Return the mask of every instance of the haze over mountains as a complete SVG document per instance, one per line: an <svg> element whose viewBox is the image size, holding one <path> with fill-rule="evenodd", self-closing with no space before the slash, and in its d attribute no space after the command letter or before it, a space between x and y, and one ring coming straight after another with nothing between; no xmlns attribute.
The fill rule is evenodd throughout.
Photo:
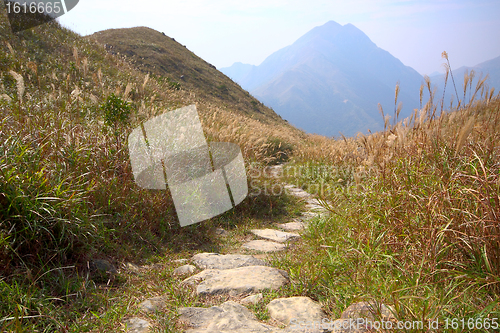
<svg viewBox="0 0 500 333"><path fill-rule="evenodd" d="M458 94L460 99L464 99L463 94L464 76L466 72L470 75L473 70L474 76L472 83L472 87L474 88L479 80L487 75L486 83L489 88L496 88L496 90L500 89L500 56L470 67L464 66L452 70ZM457 105L457 100L451 77L449 77L447 83L445 99L445 105L448 106L453 98L454 105ZM441 98L444 85L444 74L430 76L431 81L437 88L438 96ZM468 97L466 95L466 102L468 101Z"/></svg>
<svg viewBox="0 0 500 333"><path fill-rule="evenodd" d="M314 28L292 44L273 53L258 66L236 63L229 67L219 69L225 74L238 83L266 105L271 107L280 115L294 125L308 132L331 136L338 136L340 132L347 136L354 136L358 132L377 131L383 129L383 120L378 109L378 103L382 104L385 114L394 115L395 105L395 86L400 83L399 101L404 104L399 119L407 118L420 104L419 90L424 78L419 73L373 43L366 34L351 24L341 25L332 20L323 25Z"/></svg>

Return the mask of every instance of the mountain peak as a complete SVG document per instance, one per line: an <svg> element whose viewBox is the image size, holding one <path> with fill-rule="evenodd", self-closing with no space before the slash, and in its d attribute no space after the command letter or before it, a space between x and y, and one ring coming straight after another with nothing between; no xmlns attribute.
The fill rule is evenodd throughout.
<svg viewBox="0 0 500 333"><path fill-rule="evenodd" d="M338 23L332 20L331 20L327 22L321 26L318 27L321 28L334 28L341 27L343 26Z"/></svg>
<svg viewBox="0 0 500 333"><path fill-rule="evenodd" d="M275 110L292 124L309 132L327 135L337 135L339 131L353 137L358 131L365 132L369 129L373 131L382 129L383 125L379 119L378 102L386 108L394 107L394 87L399 82L404 89L398 98L406 106L400 115L404 118L419 104L413 93L419 89L422 78L417 72L401 63L398 59L376 46L364 32L351 24L341 25L333 20L312 29L291 45L275 52L267 58L258 66L254 66L239 83L245 89ZM226 73L236 70L235 67L222 70Z"/></svg>

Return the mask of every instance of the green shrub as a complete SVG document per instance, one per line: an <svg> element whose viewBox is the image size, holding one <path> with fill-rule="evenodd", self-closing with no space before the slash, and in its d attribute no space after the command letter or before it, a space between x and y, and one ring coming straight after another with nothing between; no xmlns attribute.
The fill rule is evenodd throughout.
<svg viewBox="0 0 500 333"><path fill-rule="evenodd" d="M104 113L104 119L106 125L111 127L128 126L129 122L129 118L131 111L131 107L129 103L123 100L118 96L113 93L108 96L105 102L101 105L101 109Z"/></svg>

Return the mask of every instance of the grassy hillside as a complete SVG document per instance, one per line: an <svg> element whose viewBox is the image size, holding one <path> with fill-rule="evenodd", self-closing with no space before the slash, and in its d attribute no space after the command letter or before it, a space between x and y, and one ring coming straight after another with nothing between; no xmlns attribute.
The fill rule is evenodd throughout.
<svg viewBox="0 0 500 333"><path fill-rule="evenodd" d="M409 119L399 120L386 115L385 130L371 135L323 143L336 151L327 158L305 154L286 167L285 174L287 180L318 194L331 212L330 218L319 219L308 230L307 239L301 248L288 253L277 262L288 268L305 295L313 296L325 306L335 319L351 303L363 300L381 302L392 305L399 320L410 324L404 331L413 332L428 331L410 325L420 321L427 329L431 322L439 321L438 332L493 332L498 330L484 323L498 322L500 315L500 115L500 96L485 86L483 80L472 91L473 98L462 101L460 108L441 113L442 102L432 94L430 82L428 92L429 102Z"/></svg>
<svg viewBox="0 0 500 333"><path fill-rule="evenodd" d="M500 213L500 99L494 92L479 86L475 97L461 103L461 109L443 113L438 98L430 94L428 104L406 121L383 115L386 130L366 136L336 140L301 133L287 125L265 108L254 110L251 102L217 96L217 85L226 79L207 64L189 55L206 76L191 80L186 77L199 72L180 58L173 63L184 68L186 81L176 80L170 68L167 76L149 74L89 38L83 38L53 22L15 35L9 31L4 15L0 20L0 330L10 332L115 332L123 330L122 319L134 312L144 295L166 295L170 303L166 313L154 314L156 331L179 332L174 326L177 306L200 306L208 303L179 287L179 279L173 277L173 259L185 258L197 251L223 252L237 244L235 237L244 238L248 229L272 220L293 216L300 204L285 195L260 195L246 198L237 208L207 222L180 229L169 192L138 189L133 180L126 143L128 133L142 121L169 110L194 103L198 108L206 136L213 141L229 141L241 145L248 171L290 157L283 180L299 184L322 198L333 215L313 221L300 245L282 255L275 255L273 264L289 271L292 284L283 294L311 296L334 318L354 300L377 300L394 306L397 319L430 321L439 318L443 332L445 319L499 319L500 235L498 224ZM104 258L122 270L117 276L95 275L91 263ZM123 268L127 262L149 266L147 272ZM232 233L225 239L214 232L220 225ZM259 179L253 185L269 186L270 179ZM236 96L242 91L233 91L227 82L228 94ZM115 109L126 118L116 117Z"/></svg>
<svg viewBox="0 0 500 333"><path fill-rule="evenodd" d="M217 225L231 228L248 220L267 219L288 213L284 205L287 199L259 196L248 198L235 209L210 221L184 228L179 227L172 199L168 191L150 191L137 188L133 179L126 142L129 132L143 121L162 113L185 105L196 104L208 141L236 142L242 149L246 165L261 166L286 157L282 155L307 138L305 134L288 125L270 110L252 102L250 97L243 98L234 111L227 98L215 96L215 90L229 96L245 94L221 74L188 52L195 63L174 61L188 73L198 72L190 65L209 73L198 76L199 82L210 82L196 87L194 79L189 78L178 85L169 77L143 73L121 57L111 54L101 45L61 27L55 22L14 34L10 31L6 16L0 15L0 308L0 329L16 331L86 330L99 326L99 317L83 320L92 313L106 313L110 305L101 299L109 293L106 279L93 278L91 263L103 258L118 267L126 261L137 263L153 263L164 257L176 257L195 250L218 251L217 236L212 232ZM111 282L111 288L119 290L127 282L119 279ZM115 320L109 324L115 328L120 322ZM217 88L226 82L227 89Z"/></svg>

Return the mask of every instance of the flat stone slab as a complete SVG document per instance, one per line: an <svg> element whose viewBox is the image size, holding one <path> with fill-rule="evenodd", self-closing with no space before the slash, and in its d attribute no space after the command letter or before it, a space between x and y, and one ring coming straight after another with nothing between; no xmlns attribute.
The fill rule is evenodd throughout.
<svg viewBox="0 0 500 333"><path fill-rule="evenodd" d="M310 220L324 215L325 212L320 212L304 211L306 212L302 212L302 216L301 219L305 221L309 221Z"/></svg>
<svg viewBox="0 0 500 333"><path fill-rule="evenodd" d="M127 329L126 333L145 333L149 332L150 325L149 322L141 318L135 317L126 320L124 323L125 324Z"/></svg>
<svg viewBox="0 0 500 333"><path fill-rule="evenodd" d="M224 255L216 253L201 253L193 256L192 259L194 264L198 267L202 269L217 269L221 270L249 266L267 266L268 264L264 261L256 258L250 255L230 254Z"/></svg>
<svg viewBox="0 0 500 333"><path fill-rule="evenodd" d="M285 230L290 231L295 231L302 230L305 228L305 224L303 222L299 222L297 221L295 222L290 222L281 224L277 224L277 226Z"/></svg>
<svg viewBox="0 0 500 333"><path fill-rule="evenodd" d="M300 326L300 322L314 322L321 323L322 319L327 317L326 316L321 307L322 306L308 297L290 297L288 298L279 298L272 301L267 305L270 317L285 324L285 325Z"/></svg>
<svg viewBox="0 0 500 333"><path fill-rule="evenodd" d="M227 301L219 306L215 306L208 308L187 307L177 309L180 315L179 319L193 328L187 330L186 333L276 333L281 332L282 330L259 322L256 318L254 314L245 307L233 301Z"/></svg>
<svg viewBox="0 0 500 333"><path fill-rule="evenodd" d="M252 229L251 232L255 235L259 237L277 242L284 242L293 240L297 240L300 236L301 235L295 233L285 232L273 229Z"/></svg>
<svg viewBox="0 0 500 333"><path fill-rule="evenodd" d="M289 279L286 272L278 269L266 266L246 266L233 269L219 270L209 269L190 277L183 281L184 284L196 286L196 292L200 295L220 295L241 296L247 294L252 294L257 293L265 289L270 289L275 290L288 283Z"/></svg>
<svg viewBox="0 0 500 333"><path fill-rule="evenodd" d="M249 250L253 250L263 252L273 252L285 250L287 247L287 245L279 243L273 241L259 240L253 240L242 245L242 247Z"/></svg>

